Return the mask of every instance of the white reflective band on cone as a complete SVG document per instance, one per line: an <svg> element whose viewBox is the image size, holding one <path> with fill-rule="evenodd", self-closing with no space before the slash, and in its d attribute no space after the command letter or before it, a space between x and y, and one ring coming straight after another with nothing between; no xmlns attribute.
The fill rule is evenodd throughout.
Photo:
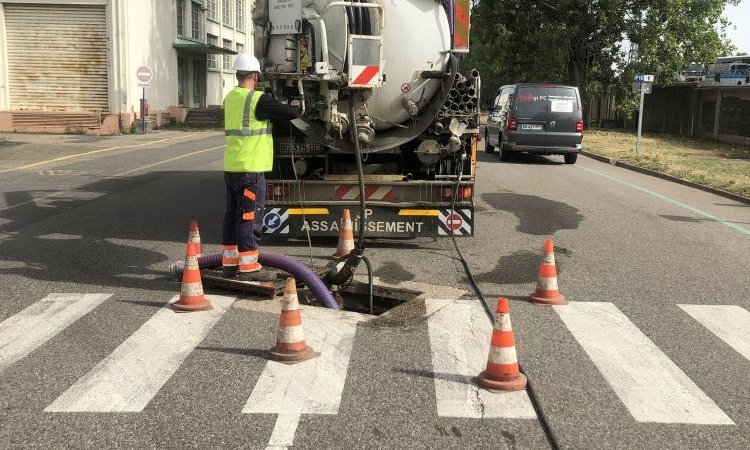
<svg viewBox="0 0 750 450"><path fill-rule="evenodd" d="M517 363L517 356L515 347L492 347L491 345L489 353L488 360L489 361L496 364L510 364Z"/></svg>
<svg viewBox="0 0 750 450"><path fill-rule="evenodd" d="M197 257L193 256L191 256L187 258L185 266L185 270L198 270L199 268Z"/></svg>
<svg viewBox="0 0 750 450"><path fill-rule="evenodd" d="M512 331L512 327L510 318L509 314L498 314L495 319L494 323L494 327L496 330L507 331Z"/></svg>
<svg viewBox="0 0 750 450"><path fill-rule="evenodd" d="M202 283L183 283L181 289L181 295L191 297L196 296L204 294L203 293Z"/></svg>
<svg viewBox="0 0 750 450"><path fill-rule="evenodd" d="M279 327L277 338L277 342L288 344L291 344L301 342L305 340L304 333L302 325Z"/></svg>
<svg viewBox="0 0 750 450"><path fill-rule="evenodd" d="M549 265L555 265L555 258L554 253L549 253L544 255L543 263Z"/></svg>
<svg viewBox="0 0 750 450"><path fill-rule="evenodd" d="M232 259L233 258L239 258L239 253L237 249L232 249L234 250L223 250L223 257Z"/></svg>
<svg viewBox="0 0 750 450"><path fill-rule="evenodd" d="M544 277L540 277L537 284L537 289L550 290L558 290L558 285L556 277L550 278Z"/></svg>

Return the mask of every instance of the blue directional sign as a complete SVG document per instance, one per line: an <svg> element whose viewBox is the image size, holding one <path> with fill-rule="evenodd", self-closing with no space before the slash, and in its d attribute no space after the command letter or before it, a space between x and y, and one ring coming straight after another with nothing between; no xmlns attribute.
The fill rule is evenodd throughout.
<svg viewBox="0 0 750 450"><path fill-rule="evenodd" d="M281 224L281 216L274 212L270 212L264 216L264 224L268 229L273 230L277 229Z"/></svg>

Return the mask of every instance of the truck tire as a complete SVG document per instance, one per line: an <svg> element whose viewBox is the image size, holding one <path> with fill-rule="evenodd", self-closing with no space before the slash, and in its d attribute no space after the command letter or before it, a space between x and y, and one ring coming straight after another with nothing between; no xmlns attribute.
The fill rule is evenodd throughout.
<svg viewBox="0 0 750 450"><path fill-rule="evenodd" d="M485 151L486 153L491 154L495 152L495 147L489 143L489 133L486 127L485 128L485 134L484 138L485 142Z"/></svg>
<svg viewBox="0 0 750 450"><path fill-rule="evenodd" d="M569 153L564 155L564 159L566 164L575 164L577 160L578 153Z"/></svg>

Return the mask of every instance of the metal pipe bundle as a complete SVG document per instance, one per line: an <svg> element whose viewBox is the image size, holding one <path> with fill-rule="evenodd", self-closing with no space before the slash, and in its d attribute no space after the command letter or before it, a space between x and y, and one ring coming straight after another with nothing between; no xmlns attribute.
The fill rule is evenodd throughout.
<svg viewBox="0 0 750 450"><path fill-rule="evenodd" d="M469 123L469 127L477 127L479 114L478 108L479 104L478 97L478 81L479 73L476 69L472 69L468 78L459 73L455 75L453 86L450 91L447 99L443 105L441 111L437 114L438 122L440 122L443 129L447 129L451 118L457 117L466 119Z"/></svg>

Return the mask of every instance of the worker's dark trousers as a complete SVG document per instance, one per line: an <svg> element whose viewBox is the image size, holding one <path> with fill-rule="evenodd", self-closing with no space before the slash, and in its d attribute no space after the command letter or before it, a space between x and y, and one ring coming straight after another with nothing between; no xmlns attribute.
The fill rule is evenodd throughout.
<svg viewBox="0 0 750 450"><path fill-rule="evenodd" d="M226 187L226 211L223 229L223 245L237 245L239 252L257 250L260 244L264 217L264 207L266 195L266 181L263 173L243 173L225 172L224 176Z"/></svg>

